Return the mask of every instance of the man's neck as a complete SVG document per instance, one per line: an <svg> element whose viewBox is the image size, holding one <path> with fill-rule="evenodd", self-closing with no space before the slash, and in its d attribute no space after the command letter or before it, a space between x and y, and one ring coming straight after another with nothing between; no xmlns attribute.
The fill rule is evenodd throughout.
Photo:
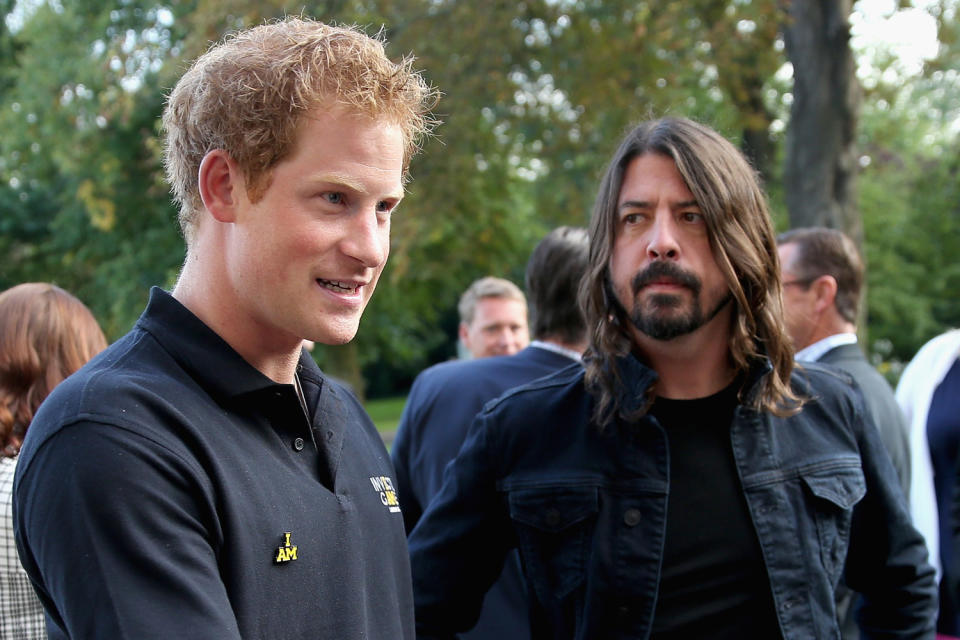
<svg viewBox="0 0 960 640"><path fill-rule="evenodd" d="M172 293L173 297L181 303L227 343L252 366L269 378L281 384L292 384L302 348L302 340L294 336L271 336L265 331L257 331L256 324L228 293L231 289L224 280L216 278L216 271L201 259L194 259L189 253Z"/></svg>

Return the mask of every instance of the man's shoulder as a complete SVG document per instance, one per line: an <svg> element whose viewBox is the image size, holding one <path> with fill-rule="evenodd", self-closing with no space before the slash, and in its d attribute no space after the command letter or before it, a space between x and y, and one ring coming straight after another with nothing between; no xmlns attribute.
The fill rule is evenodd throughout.
<svg viewBox="0 0 960 640"><path fill-rule="evenodd" d="M436 364L426 369L419 374L418 378L427 381L446 381L451 379L468 378L474 379L478 376L498 376L506 373L536 371L552 372L574 363L572 359L541 348L530 346L515 354L463 360L453 360Z"/></svg>
<svg viewBox="0 0 960 640"><path fill-rule="evenodd" d="M843 362L867 362L866 358L858 343L836 345L827 351L816 361L829 364Z"/></svg>
<svg viewBox="0 0 960 640"><path fill-rule="evenodd" d="M830 408L834 413L841 408L862 412L864 401L863 394L850 372L832 365L812 362L805 362L795 366L791 375L791 388L804 402L801 413L811 414L810 409L815 406Z"/></svg>
<svg viewBox="0 0 960 640"><path fill-rule="evenodd" d="M840 392L853 386L854 380L850 372L837 366L821 362L803 362L794 366L791 376L791 383L794 387L802 392L812 392L823 391L827 393Z"/></svg>
<svg viewBox="0 0 960 640"><path fill-rule="evenodd" d="M34 451L59 432L76 424L93 422L145 433L155 431L164 421L164 416L176 410L173 403L182 404L186 398L198 395L188 376L170 355L146 332L135 329L114 343L55 388L41 406L32 422L21 453L23 465L27 464ZM211 406L212 400L204 398Z"/></svg>
<svg viewBox="0 0 960 640"><path fill-rule="evenodd" d="M860 430L863 424L873 421L865 393L855 378L846 370L830 365L815 363L805 363L795 368L791 380L792 389L804 401L800 411L786 420L797 425L804 424L824 428L830 425L834 428L849 433Z"/></svg>
<svg viewBox="0 0 960 640"><path fill-rule="evenodd" d="M584 368L580 363L572 362L568 366L558 369L520 385L513 387L486 406L484 411L511 410L516 407L532 407L536 406L546 409L559 400L567 398L584 396L587 392L583 384L584 376Z"/></svg>
<svg viewBox="0 0 960 640"><path fill-rule="evenodd" d="M837 368L849 374L862 386L876 387L877 392L888 391L892 397L892 389L889 384L876 368L872 365L857 345L843 345L827 353L819 362L824 365Z"/></svg>

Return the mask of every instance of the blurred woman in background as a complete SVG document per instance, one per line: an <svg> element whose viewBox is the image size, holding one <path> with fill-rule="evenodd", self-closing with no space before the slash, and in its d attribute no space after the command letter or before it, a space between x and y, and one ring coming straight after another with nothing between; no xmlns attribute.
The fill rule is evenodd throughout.
<svg viewBox="0 0 960 640"><path fill-rule="evenodd" d="M0 293L0 638L46 638L43 609L19 561L14 541L11 512L14 471L20 446L37 409L53 388L108 345L104 335L92 313L82 302L59 287L45 283L25 283Z"/></svg>

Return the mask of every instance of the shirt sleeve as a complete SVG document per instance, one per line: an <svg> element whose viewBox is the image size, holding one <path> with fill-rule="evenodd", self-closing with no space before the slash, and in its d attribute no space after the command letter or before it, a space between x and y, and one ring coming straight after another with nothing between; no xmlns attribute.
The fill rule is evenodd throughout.
<svg viewBox="0 0 960 640"><path fill-rule="evenodd" d="M63 428L39 447L16 486L15 529L24 565L37 587L51 618L64 638L199 638L240 639L239 631L218 566L216 548L221 536L213 493L196 461L187 460L154 441L120 427L93 422L81 422Z"/></svg>

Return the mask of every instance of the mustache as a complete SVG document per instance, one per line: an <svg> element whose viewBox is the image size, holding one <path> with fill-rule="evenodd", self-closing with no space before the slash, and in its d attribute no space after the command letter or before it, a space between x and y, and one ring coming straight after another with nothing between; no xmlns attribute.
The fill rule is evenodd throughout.
<svg viewBox="0 0 960 640"><path fill-rule="evenodd" d="M701 283L696 276L682 269L674 263L661 261L655 261L645 269L637 273L631 282L632 291L634 295L638 294L642 288L653 283L662 278L668 278L673 281L692 290L696 294L700 293Z"/></svg>

